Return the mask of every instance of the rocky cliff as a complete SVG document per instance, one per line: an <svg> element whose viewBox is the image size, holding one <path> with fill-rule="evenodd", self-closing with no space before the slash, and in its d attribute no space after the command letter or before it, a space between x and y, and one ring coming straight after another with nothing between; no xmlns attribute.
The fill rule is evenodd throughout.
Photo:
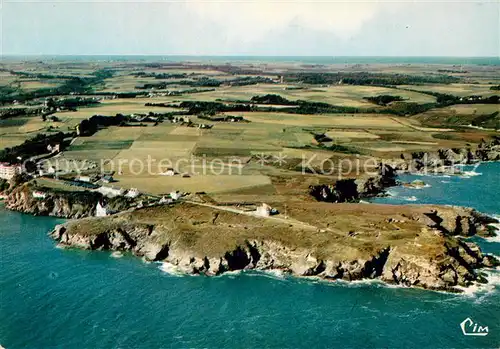
<svg viewBox="0 0 500 349"><path fill-rule="evenodd" d="M385 164L378 167L376 175L370 175L366 174L356 179L344 179L336 181L334 184L328 185L316 185L309 188L309 193L319 201L333 202L337 203L348 202L356 202L364 198L373 197L382 193L383 193L386 188L396 185L396 172L394 168Z"/></svg>
<svg viewBox="0 0 500 349"><path fill-rule="evenodd" d="M127 200L111 199L107 199L100 193L89 191L65 191L39 187L26 183L16 188L9 193L5 201L5 208L12 210L42 216L51 216L65 218L77 218L90 217L95 215L97 203L100 202L118 211L129 208Z"/></svg>
<svg viewBox="0 0 500 349"><path fill-rule="evenodd" d="M228 271L248 269L263 270L281 270L296 276L313 276L329 280L379 279L389 283L432 289L458 291L457 286L467 286L474 282L487 282L477 269L498 265L498 260L482 253L476 245L462 240L456 235L472 235L485 229L486 218L469 209L427 206L406 206L397 208L385 205L328 204L318 203L289 207L289 218L264 218L185 203L144 209L102 218L87 218L57 226L50 235L62 245L86 249L129 251L148 260L169 262L185 273L195 274L218 275Z"/></svg>
<svg viewBox="0 0 500 349"><path fill-rule="evenodd" d="M500 138L497 137L489 142L482 140L474 151L471 147L465 148L455 148L451 149L445 148L430 152L416 152L401 155L401 160L393 163L392 166L398 170L413 172L450 172L449 166L461 164L471 164L483 161L500 161Z"/></svg>

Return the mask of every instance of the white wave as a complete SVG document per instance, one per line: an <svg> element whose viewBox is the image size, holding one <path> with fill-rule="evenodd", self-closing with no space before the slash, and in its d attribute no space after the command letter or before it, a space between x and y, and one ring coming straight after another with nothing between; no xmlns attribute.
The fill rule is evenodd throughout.
<svg viewBox="0 0 500 349"><path fill-rule="evenodd" d="M404 197L404 200L412 202L418 201L418 198L414 196L409 196L411 197Z"/></svg>
<svg viewBox="0 0 500 349"><path fill-rule="evenodd" d="M272 269L268 270L264 270L259 272L267 276L272 277L278 279L284 279L287 274L282 270L278 269Z"/></svg>
<svg viewBox="0 0 500 349"><path fill-rule="evenodd" d="M449 182L451 181L443 180L439 182L444 183L446 184L451 183Z"/></svg>
<svg viewBox="0 0 500 349"><path fill-rule="evenodd" d="M249 270L245 271L245 275L252 277L264 277L282 281L285 280L287 275L289 275L289 274L279 269L270 269L266 270ZM298 278L296 279L299 283L303 278Z"/></svg>
<svg viewBox="0 0 500 349"><path fill-rule="evenodd" d="M474 171L464 171L462 175L459 177L464 178L469 178L477 176L481 176L482 174L483 173L479 173Z"/></svg>
<svg viewBox="0 0 500 349"><path fill-rule="evenodd" d="M389 197L397 197L399 195L396 191L392 190L387 190L386 193Z"/></svg>
<svg viewBox="0 0 500 349"><path fill-rule="evenodd" d="M186 275L175 265L167 262L162 262L159 267L159 269L168 274L172 276L182 276Z"/></svg>
<svg viewBox="0 0 500 349"><path fill-rule="evenodd" d="M111 252L111 257L115 258L119 258L123 257L123 253L119 252L121 251L116 251L112 253Z"/></svg>
<svg viewBox="0 0 500 349"><path fill-rule="evenodd" d="M419 190L432 187L430 184L426 184L424 185L410 186L406 188L412 189Z"/></svg>
<svg viewBox="0 0 500 349"><path fill-rule="evenodd" d="M496 234L498 235L490 237L485 237L484 240L488 241L486 242L500 243L500 227L497 226L499 225L496 225L498 230L497 229Z"/></svg>
<svg viewBox="0 0 500 349"><path fill-rule="evenodd" d="M497 291L500 285L500 267L496 267L495 269L487 269L482 271L486 274L486 278L488 281L486 284L478 283L477 282L467 287L463 287L457 286L457 289L461 290L463 295L469 297L477 297L483 295L487 295Z"/></svg>

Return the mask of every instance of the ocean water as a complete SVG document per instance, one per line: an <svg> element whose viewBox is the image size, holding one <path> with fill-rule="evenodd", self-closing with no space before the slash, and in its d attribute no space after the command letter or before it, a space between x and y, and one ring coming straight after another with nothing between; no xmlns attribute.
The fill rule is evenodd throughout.
<svg viewBox="0 0 500 349"><path fill-rule="evenodd" d="M392 204L433 204L452 205L472 207L484 213L495 215L500 213L500 162L490 162L488 163L482 163L477 166L462 166L460 168L464 175L457 176L439 175L402 175L398 178L403 182L411 182L416 180L422 181L428 185L421 189L402 187L390 188L388 192L389 197L376 198L370 201L374 202Z"/></svg>
<svg viewBox="0 0 500 349"><path fill-rule="evenodd" d="M249 348L369 348L380 347L403 348L498 348L500 344L500 306L499 271L491 271L493 284L460 295L397 287L389 287L373 282L346 283L342 282L331 283L294 279L277 274L239 273L219 277L175 276L162 271L159 264L147 264L132 256L114 258L111 253L58 249L46 233L61 220L45 217L33 217L0 209L0 344L6 348ZM500 164L486 164L475 170L483 175L467 178L424 178L433 186L410 192L420 202L464 203L492 213L500 213L498 178ZM488 336L464 336L458 325L467 317L489 329ZM475 238L487 252L500 255L500 243ZM409 203L392 197L383 200L393 203Z"/></svg>

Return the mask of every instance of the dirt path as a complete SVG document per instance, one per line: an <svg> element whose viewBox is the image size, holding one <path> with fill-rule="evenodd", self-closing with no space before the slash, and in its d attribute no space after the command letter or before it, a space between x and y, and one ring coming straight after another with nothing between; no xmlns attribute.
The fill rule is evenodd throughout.
<svg viewBox="0 0 500 349"><path fill-rule="evenodd" d="M245 211L230 207L224 206L219 206L205 203L201 203L187 200L182 201L196 205L208 207L215 209L234 213L239 214L250 216L258 218L266 219L281 223L303 228L307 229L318 230L319 228L304 222L296 220L292 218L288 218L276 216L270 216L266 217L258 215L253 211Z"/></svg>
<svg viewBox="0 0 500 349"><path fill-rule="evenodd" d="M389 118L392 120L404 126L409 127L413 129L418 131L429 132L448 132L453 131L452 129L438 128L432 128L422 127L414 125L409 122L403 121L396 118Z"/></svg>

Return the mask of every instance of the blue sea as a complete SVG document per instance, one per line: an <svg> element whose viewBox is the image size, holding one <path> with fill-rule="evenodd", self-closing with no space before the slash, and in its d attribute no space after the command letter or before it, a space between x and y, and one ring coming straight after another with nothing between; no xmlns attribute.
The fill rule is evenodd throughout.
<svg viewBox="0 0 500 349"><path fill-rule="evenodd" d="M387 286L375 282L345 283L313 282L270 274L244 273L215 277L169 275L160 269L160 264L146 264L131 255L114 259L110 253L58 249L46 233L61 220L44 217L34 217L0 209L0 344L7 349L24 348L322 348L498 348L500 344L500 289L495 282L462 295ZM500 213L499 163L487 163L475 169L478 174L469 178L419 177L431 185L421 190L394 188L393 196L377 200L389 203L434 203L467 205L492 214ZM459 325L466 317L490 329L487 336L463 336ZM500 255L500 243L476 238L485 251ZM406 201L414 195L417 201Z"/></svg>

